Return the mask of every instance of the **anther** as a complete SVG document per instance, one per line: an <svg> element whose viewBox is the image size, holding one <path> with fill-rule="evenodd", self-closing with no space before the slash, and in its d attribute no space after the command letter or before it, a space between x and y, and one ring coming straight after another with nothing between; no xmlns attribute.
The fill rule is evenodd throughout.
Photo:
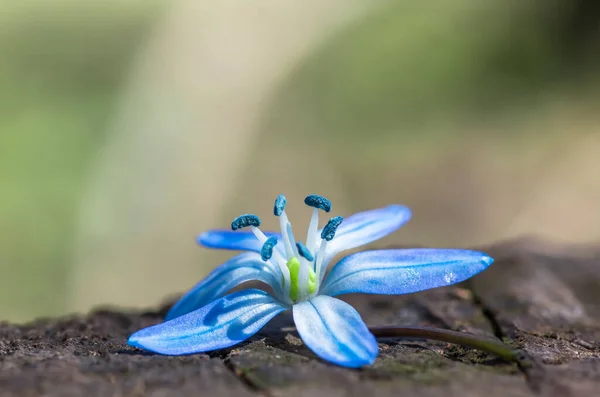
<svg viewBox="0 0 600 397"><path fill-rule="evenodd" d="M277 198L274 205L274 215L279 216L282 214L285 208L287 201L284 195L280 194Z"/></svg>
<svg viewBox="0 0 600 397"><path fill-rule="evenodd" d="M261 256L264 262L268 260L272 257L273 253L273 249L275 245L276 245L278 241L276 237L269 237L263 245L261 251Z"/></svg>
<svg viewBox="0 0 600 397"><path fill-rule="evenodd" d="M335 217L331 218L323 229L321 233L321 238L328 241L331 241L334 237L337 229L342 222L344 217L338 216Z"/></svg>
<svg viewBox="0 0 600 397"><path fill-rule="evenodd" d="M298 241L296 244L298 251L299 255L306 259L307 260L312 262L314 260L314 256L311 254L309 250L302 242Z"/></svg>
<svg viewBox="0 0 600 397"><path fill-rule="evenodd" d="M232 230L236 230L242 228L250 226L254 226L256 227L260 226L261 222L258 216L251 214L246 214L236 217L231 224Z"/></svg>
<svg viewBox="0 0 600 397"><path fill-rule="evenodd" d="M331 202L326 198L322 196L312 194L308 196L307 196L304 201L305 204L311 207L318 208L326 212L330 212L331 208Z"/></svg>

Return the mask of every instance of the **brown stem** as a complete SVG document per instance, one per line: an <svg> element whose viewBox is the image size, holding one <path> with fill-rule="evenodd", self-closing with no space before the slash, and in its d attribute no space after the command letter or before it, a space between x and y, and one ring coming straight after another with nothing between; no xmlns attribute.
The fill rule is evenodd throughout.
<svg viewBox="0 0 600 397"><path fill-rule="evenodd" d="M370 327L369 330L375 337L381 338L404 337L429 339L461 345L477 349L497 356L507 361L512 362L520 363L523 356L521 351L510 346L496 339L478 336L461 332L435 328L425 327L406 327L387 326L383 327Z"/></svg>

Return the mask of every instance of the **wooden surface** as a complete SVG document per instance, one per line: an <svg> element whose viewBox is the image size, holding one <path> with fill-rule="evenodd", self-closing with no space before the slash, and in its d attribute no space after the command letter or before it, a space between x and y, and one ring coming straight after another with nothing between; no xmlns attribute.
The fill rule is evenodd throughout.
<svg viewBox="0 0 600 397"><path fill-rule="evenodd" d="M180 357L165 357L126 347L125 340L131 332L160 321L165 309L155 312L123 312L100 310L87 316L45 320L22 326L0 323L0 396L197 396L417 396L600 396L600 248L555 246L528 240L520 240L484 249L498 260L488 270L461 286L444 288L403 296L348 296L344 299L355 305L368 325L423 325L493 335L523 349L525 353L521 365L509 364L477 351L443 343L414 340L380 340L380 356L372 367L356 370L340 368L318 360L293 332L280 331L291 325L290 315L279 316L249 342L219 352Z"/></svg>

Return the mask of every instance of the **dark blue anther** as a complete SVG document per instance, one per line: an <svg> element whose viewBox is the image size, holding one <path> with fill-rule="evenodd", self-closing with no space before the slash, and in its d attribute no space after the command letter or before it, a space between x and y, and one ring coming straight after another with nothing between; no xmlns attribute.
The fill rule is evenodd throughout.
<svg viewBox="0 0 600 397"><path fill-rule="evenodd" d="M321 233L321 238L330 241L334 238L336 231L338 227L342 222L344 217L338 216L335 217L331 218L323 229Z"/></svg>
<svg viewBox="0 0 600 397"><path fill-rule="evenodd" d="M244 214L235 218L231 225L232 230L236 230L242 228L250 226L254 226L256 227L260 226L261 222L257 215L250 214Z"/></svg>
<svg viewBox="0 0 600 397"><path fill-rule="evenodd" d="M308 249L303 243L299 241L299 242L296 243L296 247L297 245L299 255L300 255L309 261L313 261L314 259L313 255L312 255Z"/></svg>
<svg viewBox="0 0 600 397"><path fill-rule="evenodd" d="M264 261L268 260L272 257L273 251L274 246L277 244L278 240L276 237L269 237L265 242L262 247L261 252L261 256Z"/></svg>
<svg viewBox="0 0 600 397"><path fill-rule="evenodd" d="M326 198L322 196L312 194L308 196L307 196L304 201L305 204L311 207L318 208L326 212L330 212L331 208L331 202Z"/></svg>
<svg viewBox="0 0 600 397"><path fill-rule="evenodd" d="M279 216L281 215L285 208L287 201L284 195L279 195L276 200L274 206L274 215Z"/></svg>

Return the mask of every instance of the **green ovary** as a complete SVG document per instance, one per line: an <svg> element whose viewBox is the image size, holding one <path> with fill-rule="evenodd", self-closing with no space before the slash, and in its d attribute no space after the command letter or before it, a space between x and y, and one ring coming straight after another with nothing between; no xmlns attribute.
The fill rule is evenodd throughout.
<svg viewBox="0 0 600 397"><path fill-rule="evenodd" d="M286 264L290 272L290 298L295 302L297 301L299 290L299 280L300 262L298 258L292 257ZM308 278L308 291L310 295L315 292L317 287L316 282L316 275L313 269L309 267Z"/></svg>

